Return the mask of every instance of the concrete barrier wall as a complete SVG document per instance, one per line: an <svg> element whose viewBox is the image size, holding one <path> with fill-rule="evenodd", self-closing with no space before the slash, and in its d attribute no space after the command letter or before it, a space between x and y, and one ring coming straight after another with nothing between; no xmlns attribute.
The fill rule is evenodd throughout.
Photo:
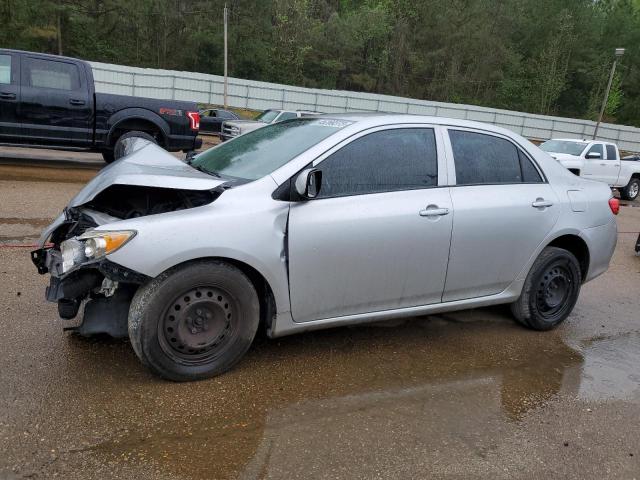
<svg viewBox="0 0 640 480"><path fill-rule="evenodd" d="M585 120L540 115L468 105L437 102L369 93L307 88L234 78L229 78L228 89L229 106L258 110L269 108L300 109L331 113L353 111L375 111L430 115L473 120L494 124L514 131L530 139L541 140L552 138L592 138L596 122ZM217 105L223 104L223 77L209 74L131 67L109 64L90 62L93 68L97 92L157 98L184 100ZM616 142L623 151L640 152L640 128L605 123L600 126L598 139Z"/></svg>

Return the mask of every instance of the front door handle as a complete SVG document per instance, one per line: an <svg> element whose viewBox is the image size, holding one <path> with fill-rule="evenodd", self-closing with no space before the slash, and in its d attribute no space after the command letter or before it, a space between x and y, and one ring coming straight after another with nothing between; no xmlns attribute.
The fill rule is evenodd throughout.
<svg viewBox="0 0 640 480"><path fill-rule="evenodd" d="M431 204L424 209L419 211L419 215L424 217L439 216L449 215L449 208L441 208L436 205Z"/></svg>
<svg viewBox="0 0 640 480"><path fill-rule="evenodd" d="M545 208L553 206L553 202L544 200L545 199L538 197L531 205L532 207L537 208Z"/></svg>
<svg viewBox="0 0 640 480"><path fill-rule="evenodd" d="M79 105L77 106L85 105L85 101L84 100L76 99L70 99L69 102L72 105Z"/></svg>
<svg viewBox="0 0 640 480"><path fill-rule="evenodd" d="M0 92L0 99L14 100L16 99L16 95L15 93L7 92Z"/></svg>

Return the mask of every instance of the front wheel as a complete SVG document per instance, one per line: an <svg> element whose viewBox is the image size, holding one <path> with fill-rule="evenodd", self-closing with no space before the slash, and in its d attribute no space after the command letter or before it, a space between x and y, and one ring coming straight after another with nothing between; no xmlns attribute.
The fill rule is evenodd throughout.
<svg viewBox="0 0 640 480"><path fill-rule="evenodd" d="M631 201L635 200L638 196L640 192L640 179L636 178L632 178L628 184L623 188L619 188L620 195L623 200Z"/></svg>
<svg viewBox="0 0 640 480"><path fill-rule="evenodd" d="M580 267L576 257L569 251L554 247L546 247L535 261L525 281L522 293L519 299L511 305L512 312L518 321L527 327L537 330L550 330L566 319L573 309L577 301L582 281Z"/></svg>
<svg viewBox="0 0 640 480"><path fill-rule="evenodd" d="M175 381L184 381L204 379L226 372L242 358L254 339L259 323L259 301L255 288L246 275L232 265L218 261L201 261L174 268L160 275L139 289L133 299L129 312L129 335L134 350L143 363L160 376Z"/></svg>

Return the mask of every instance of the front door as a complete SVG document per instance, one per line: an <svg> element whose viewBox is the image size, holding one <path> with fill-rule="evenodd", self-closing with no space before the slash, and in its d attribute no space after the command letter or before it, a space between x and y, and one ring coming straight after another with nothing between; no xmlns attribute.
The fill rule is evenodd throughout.
<svg viewBox="0 0 640 480"><path fill-rule="evenodd" d="M518 147L508 139L473 131L452 129L449 133L456 174L456 186L451 188L454 215L450 257L443 302L480 297L499 293L505 289L516 279L538 247L557 221L560 211L556 195L530 158Z"/></svg>
<svg viewBox="0 0 640 480"><path fill-rule="evenodd" d="M605 182L610 185L614 185L617 180L619 167L620 162L613 159L610 160L606 158L606 151L603 143L594 143L589 148L585 154L584 169L583 167L582 176L589 179ZM595 153L600 154L600 158L587 158L590 153Z"/></svg>
<svg viewBox="0 0 640 480"><path fill-rule="evenodd" d="M0 142L8 142L15 141L20 135L21 131L18 116L20 97L19 72L19 57L17 54L5 53L0 53Z"/></svg>
<svg viewBox="0 0 640 480"><path fill-rule="evenodd" d="M438 159L434 128L390 128L364 134L316 163L323 176L320 194L315 200L292 203L289 216L288 239L291 306L294 321L300 322L428 304L440 302L446 275L453 213L448 187L438 188Z"/></svg>
<svg viewBox="0 0 640 480"><path fill-rule="evenodd" d="M93 102L89 95L89 88L83 75L77 64L62 60L52 60L24 54L21 61L21 119L26 142L37 144L65 145L83 147L90 143L92 139Z"/></svg>

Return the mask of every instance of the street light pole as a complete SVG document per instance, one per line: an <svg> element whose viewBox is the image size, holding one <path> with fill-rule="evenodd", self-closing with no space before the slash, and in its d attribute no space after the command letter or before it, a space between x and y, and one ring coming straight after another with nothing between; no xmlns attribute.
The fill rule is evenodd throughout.
<svg viewBox="0 0 640 480"><path fill-rule="evenodd" d="M227 38L227 32L228 14L228 10L225 2L223 17L224 15L224 109L226 110L228 107L228 94L227 90L228 86L228 61Z"/></svg>
<svg viewBox="0 0 640 480"><path fill-rule="evenodd" d="M594 131L593 138L595 140L597 136L598 130L602 120L608 99L617 64L618 58L623 56L625 49L623 48L615 48L615 56L608 82L603 101L596 126Z"/></svg>

